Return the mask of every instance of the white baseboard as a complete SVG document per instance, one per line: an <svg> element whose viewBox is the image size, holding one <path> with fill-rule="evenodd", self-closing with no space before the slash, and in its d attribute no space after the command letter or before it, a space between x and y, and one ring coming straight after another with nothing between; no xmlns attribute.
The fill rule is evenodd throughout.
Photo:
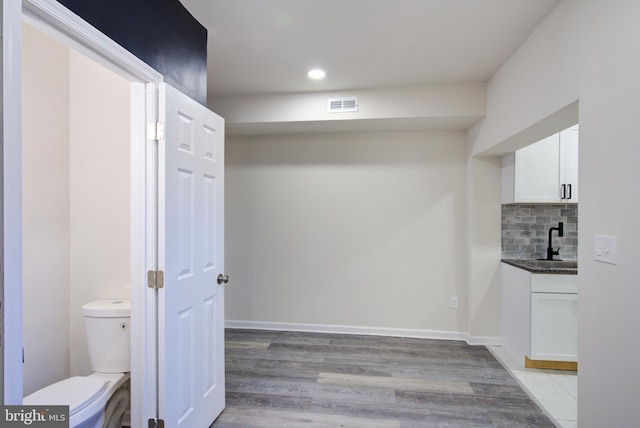
<svg viewBox="0 0 640 428"><path fill-rule="evenodd" d="M467 335L466 342L470 345L496 346L501 346L503 340L499 337L491 336L471 336Z"/></svg>
<svg viewBox="0 0 640 428"><path fill-rule="evenodd" d="M247 329L308 332L323 333L368 335L398 337L465 341L471 345L491 345L500 344L500 338L494 337L471 337L465 332L409 329L402 329L336 325L303 324L293 323L280 323L249 321L225 320L225 328Z"/></svg>

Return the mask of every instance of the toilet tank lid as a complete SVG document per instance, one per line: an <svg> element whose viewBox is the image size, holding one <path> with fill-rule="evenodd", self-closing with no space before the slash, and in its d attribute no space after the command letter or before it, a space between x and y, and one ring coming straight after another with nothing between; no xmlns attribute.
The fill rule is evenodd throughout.
<svg viewBox="0 0 640 428"><path fill-rule="evenodd" d="M85 408L98 398L106 390L106 384L104 380L93 377L86 377L77 376L68 378L48 386L29 395L23 399L23 404L31 406L42 405L69 405L69 410L70 416Z"/></svg>
<svg viewBox="0 0 640 428"><path fill-rule="evenodd" d="M83 316L105 318L128 317L130 316L130 300L98 300L86 303L82 307Z"/></svg>

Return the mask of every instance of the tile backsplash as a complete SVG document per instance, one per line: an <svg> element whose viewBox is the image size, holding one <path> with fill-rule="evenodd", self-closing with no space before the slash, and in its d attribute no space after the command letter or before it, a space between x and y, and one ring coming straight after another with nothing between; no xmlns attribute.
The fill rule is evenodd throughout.
<svg viewBox="0 0 640 428"><path fill-rule="evenodd" d="M545 258L548 245L548 232L550 227L557 227L559 221L564 222L564 237L558 237L557 230L553 232L552 245L554 249L560 248L560 254L556 258L571 260L577 259L578 236L578 204L503 204L502 209L502 258L513 259L530 259Z"/></svg>

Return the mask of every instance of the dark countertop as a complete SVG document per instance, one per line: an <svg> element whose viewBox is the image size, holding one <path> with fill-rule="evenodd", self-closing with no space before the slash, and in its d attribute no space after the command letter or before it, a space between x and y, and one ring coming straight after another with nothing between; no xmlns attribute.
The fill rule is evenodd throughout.
<svg viewBox="0 0 640 428"><path fill-rule="evenodd" d="M518 259L501 259L502 262L527 271L536 274L558 274L577 275L577 268L572 268L553 266L545 266L535 265L536 260Z"/></svg>

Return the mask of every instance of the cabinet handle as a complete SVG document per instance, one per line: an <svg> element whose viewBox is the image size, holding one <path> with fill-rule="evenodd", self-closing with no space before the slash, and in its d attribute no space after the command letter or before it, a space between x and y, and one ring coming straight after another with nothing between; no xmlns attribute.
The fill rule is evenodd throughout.
<svg viewBox="0 0 640 428"><path fill-rule="evenodd" d="M569 199L569 201L572 197L572 185L570 184L568 184L568 187L569 195L567 199Z"/></svg>
<svg viewBox="0 0 640 428"><path fill-rule="evenodd" d="M561 198L562 200L566 199L566 184L562 184L561 187Z"/></svg>

